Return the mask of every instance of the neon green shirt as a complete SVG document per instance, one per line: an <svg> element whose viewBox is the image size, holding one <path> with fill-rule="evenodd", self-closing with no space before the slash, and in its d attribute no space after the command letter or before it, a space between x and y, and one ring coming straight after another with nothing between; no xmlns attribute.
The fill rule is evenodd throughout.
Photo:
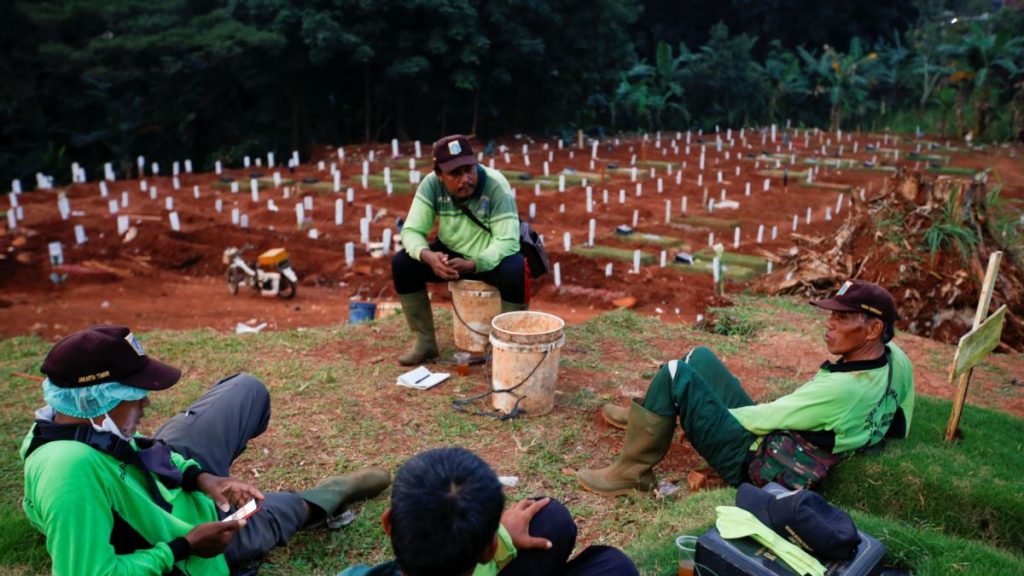
<svg viewBox="0 0 1024 576"><path fill-rule="evenodd" d="M478 185L479 195L468 200L468 207L481 222L490 228L490 234L475 223L454 205L447 189L435 173L431 172L423 179L418 188L402 230L402 246L412 258L418 260L423 249L428 247L427 235L431 232L437 218L438 228L438 238L450 249L475 261L477 272L485 272L493 269L505 258L519 251L519 222L518 213L508 180L499 172L478 164Z"/></svg>
<svg viewBox="0 0 1024 576"><path fill-rule="evenodd" d="M880 402L887 388L889 363L874 368L844 371L843 363L823 365L812 379L790 394L768 403L730 409L730 413L751 433L761 436L777 430L829 431L835 434L833 453L846 452L876 443L884 437L892 424L898 407L902 412L903 429L893 431L899 437L905 437L909 431L914 401L913 368L905 353L892 342L886 345L888 358L892 365L892 386L884 401Z"/></svg>
<svg viewBox="0 0 1024 576"><path fill-rule="evenodd" d="M505 527L499 524L499 528L497 534L499 543L495 558L487 564L478 564L474 570L473 576L494 576L517 556L517 552ZM401 576L401 572L396 560L372 567L365 565L358 565L350 567L338 574L337 576Z"/></svg>
<svg viewBox="0 0 1024 576"><path fill-rule="evenodd" d="M172 505L172 514L165 511L150 498L142 471L133 466L126 466L112 456L74 440L58 440L47 443L35 450L24 463L24 510L31 524L45 536L54 575L98 576L103 575L162 575L175 565L169 542L186 534L197 524L218 520L214 501L202 493L167 488L158 480L157 486L165 500ZM115 514L153 546L126 554L117 554L110 540L115 520ZM212 558L190 557L176 564L182 571L193 576L221 576L230 573L223 554ZM181 470L198 464L172 451L172 464ZM32 437L31 431L26 437L21 450L23 458Z"/></svg>

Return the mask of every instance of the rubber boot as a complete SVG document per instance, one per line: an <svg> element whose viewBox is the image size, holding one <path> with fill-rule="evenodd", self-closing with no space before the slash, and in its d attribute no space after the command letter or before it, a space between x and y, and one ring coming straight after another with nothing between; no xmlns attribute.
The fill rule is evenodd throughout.
<svg viewBox="0 0 1024 576"><path fill-rule="evenodd" d="M355 501L372 497L377 495L389 486L391 480L389 470L377 467L368 467L349 474L330 477L320 482L313 488L298 493L299 496L313 507L317 508L307 522L307 526L318 524L342 512L346 505Z"/></svg>
<svg viewBox="0 0 1024 576"><path fill-rule="evenodd" d="M651 491L656 485L656 479L652 468L663 459L671 443L675 426L675 417L662 417L647 410L640 404L634 401L630 407L627 430L622 449L615 463L602 469L590 470L586 469L578 471L577 480L582 487L601 496L615 496L628 494L634 491Z"/></svg>
<svg viewBox="0 0 1024 576"><path fill-rule="evenodd" d="M416 365L437 357L438 351L432 312L429 297L426 290L413 293L399 295L402 309L414 338L411 348L403 355L398 358L399 363L404 366Z"/></svg>
<svg viewBox="0 0 1024 576"><path fill-rule="evenodd" d="M501 313L511 312L516 311L523 311L528 310L528 303L514 303L503 300L501 300Z"/></svg>
<svg viewBox="0 0 1024 576"><path fill-rule="evenodd" d="M629 419L630 408L624 407L609 403L602 406L601 411L601 415L604 421L611 426L623 430L627 430Z"/></svg>

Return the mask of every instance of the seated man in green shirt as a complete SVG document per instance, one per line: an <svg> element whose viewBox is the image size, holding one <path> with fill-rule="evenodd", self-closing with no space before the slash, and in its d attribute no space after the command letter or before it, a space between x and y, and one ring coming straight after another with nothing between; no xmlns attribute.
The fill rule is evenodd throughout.
<svg viewBox="0 0 1024 576"><path fill-rule="evenodd" d="M420 182L401 232L403 247L392 260L393 283L414 339L412 348L398 359L401 365L415 365L436 357L438 352L431 309L426 286L426 282L444 282L462 279L479 280L497 287L501 294L501 312L526 310L529 298L529 269L520 253L518 212L508 180L498 171L479 165L468 138L459 134L442 138L433 144L434 170ZM437 220L437 239L430 243L427 239Z"/></svg>
<svg viewBox="0 0 1024 576"><path fill-rule="evenodd" d="M42 365L45 406L36 412L35 421L20 450L24 465L24 510L31 524L45 536L54 575L122 574L127 575L187 574L195 576L252 573L272 547L285 544L298 529L320 523L354 500L375 495L387 487L391 477L386 469L368 468L352 474L330 478L304 492L263 493L253 485L229 475L229 468L251 439L265 432L270 416L270 397L262 382L246 374L237 374L219 381L187 409L173 417L150 438L137 434L152 392L167 389L178 381L181 371L147 356L128 327L98 326L69 335L53 346ZM253 499L262 507L247 519L226 519L232 507L242 507Z"/></svg>
<svg viewBox="0 0 1024 576"><path fill-rule="evenodd" d="M913 367L904 352L892 342L897 314L895 302L886 289L869 282L855 280L846 282L834 297L810 303L831 312L824 338L829 353L840 358L835 362L825 361L813 378L791 393L767 404L755 404L736 378L708 348L697 347L680 360L664 364L652 381L642 403L634 401L628 409L606 404L601 415L614 426L626 429L624 444L616 462L604 469L581 469L576 477L583 488L607 497L654 489L657 482L652 468L664 457L672 440L677 417L689 442L731 486L748 480L760 485L772 481L794 488L813 487L824 479L830 467L857 449L878 445L887 436L904 438L909 432L914 400Z"/></svg>
<svg viewBox="0 0 1024 576"><path fill-rule="evenodd" d="M576 541L576 525L564 505L548 498L526 499L504 511L505 499L500 482L492 469L479 457L464 448L440 448L421 453L407 461L395 475L390 506L380 518L397 559L374 567L359 565L347 569L337 576L540 576L634 576L638 574L631 560L618 550L607 546L591 546L567 563Z"/></svg>

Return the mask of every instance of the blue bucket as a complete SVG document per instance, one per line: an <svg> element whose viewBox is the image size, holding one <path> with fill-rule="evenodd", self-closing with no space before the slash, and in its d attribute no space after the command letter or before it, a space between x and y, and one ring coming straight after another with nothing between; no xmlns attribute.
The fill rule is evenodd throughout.
<svg viewBox="0 0 1024 576"><path fill-rule="evenodd" d="M350 302L349 307L349 324L355 324L367 321L371 321L375 318L376 308L376 304L367 302Z"/></svg>

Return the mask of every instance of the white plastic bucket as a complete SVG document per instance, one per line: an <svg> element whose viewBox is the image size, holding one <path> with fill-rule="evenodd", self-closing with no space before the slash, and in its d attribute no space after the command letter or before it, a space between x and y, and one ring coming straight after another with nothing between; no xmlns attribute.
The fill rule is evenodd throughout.
<svg viewBox="0 0 1024 576"><path fill-rule="evenodd" d="M529 414L538 415L545 414L553 410L561 346L565 343L563 320L550 314L532 311L518 311L501 314L493 318L490 339L492 347L492 389L498 393L492 395L494 408L507 414L515 408L518 396L522 398L519 402L519 408ZM514 393L501 393L496 391L513 389Z"/></svg>
<svg viewBox="0 0 1024 576"><path fill-rule="evenodd" d="M454 340L456 348L467 351L481 353L486 351L492 320L501 310L500 293L497 288L486 283L472 280L461 280L448 283L452 295L454 334Z"/></svg>

